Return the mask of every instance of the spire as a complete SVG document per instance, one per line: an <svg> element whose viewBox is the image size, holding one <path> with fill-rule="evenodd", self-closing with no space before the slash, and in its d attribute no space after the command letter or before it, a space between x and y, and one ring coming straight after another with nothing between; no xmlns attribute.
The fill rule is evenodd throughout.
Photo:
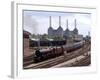
<svg viewBox="0 0 100 80"><path fill-rule="evenodd" d="M59 26L61 26L61 16L59 16Z"/></svg>
<svg viewBox="0 0 100 80"><path fill-rule="evenodd" d="M76 27L76 18L75 20L75 29Z"/></svg>
<svg viewBox="0 0 100 80"><path fill-rule="evenodd" d="M66 21L66 26L68 30L68 18Z"/></svg>
<svg viewBox="0 0 100 80"><path fill-rule="evenodd" d="M50 28L52 23L51 22L51 16L49 16L49 24Z"/></svg>

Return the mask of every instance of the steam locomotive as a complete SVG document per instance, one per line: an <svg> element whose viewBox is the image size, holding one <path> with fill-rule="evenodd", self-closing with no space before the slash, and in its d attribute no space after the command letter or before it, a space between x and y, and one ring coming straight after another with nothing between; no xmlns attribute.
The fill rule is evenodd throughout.
<svg viewBox="0 0 100 80"><path fill-rule="evenodd" d="M80 41L80 42L75 43L72 45L71 45L67 46L69 45L65 46L56 47L45 49L37 50L35 51L34 60L35 63L39 62L52 58L63 55L65 53L63 52L69 53L76 50L80 48L84 45L84 41Z"/></svg>

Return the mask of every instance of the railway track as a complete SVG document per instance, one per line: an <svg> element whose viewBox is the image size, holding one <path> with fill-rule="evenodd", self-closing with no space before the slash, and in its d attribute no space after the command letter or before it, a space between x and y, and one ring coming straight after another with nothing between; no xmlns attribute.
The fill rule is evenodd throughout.
<svg viewBox="0 0 100 80"><path fill-rule="evenodd" d="M26 57L25 56L23 57L23 66L26 66L31 64L34 63L34 55L35 53L30 55L30 56L26 56ZM68 46L73 46L71 43L70 45L67 45L67 48ZM65 47L65 50L66 50L66 46L62 46ZM72 51L75 51L75 50L72 50ZM63 53L61 55L63 55ZM57 50L57 51L59 51ZM54 53L54 54L56 54ZM61 56L59 55L59 56ZM75 49L75 48L74 48ZM66 52L66 51L65 52ZM58 52L57 52L58 53ZM56 55L57 56L57 55ZM52 57L53 58L53 57Z"/></svg>
<svg viewBox="0 0 100 80"><path fill-rule="evenodd" d="M90 55L86 57L75 64L72 65L74 66L87 66L91 64L91 59Z"/></svg>
<svg viewBox="0 0 100 80"><path fill-rule="evenodd" d="M74 58L70 60L66 61L62 63L51 67L52 68L64 67L68 67L81 66L87 66L91 63L90 59L91 61L90 57L92 56L88 55L84 56L85 55L81 55L79 56Z"/></svg>
<svg viewBox="0 0 100 80"><path fill-rule="evenodd" d="M65 55L64 55L51 59L41 62L37 63L34 63L24 67L24 69L29 69L32 68L30 69L34 68L32 69L43 68L48 68L58 64L69 60L81 55L85 55L83 54L90 50L90 45L85 45L85 46L77 50L70 53L68 53Z"/></svg>

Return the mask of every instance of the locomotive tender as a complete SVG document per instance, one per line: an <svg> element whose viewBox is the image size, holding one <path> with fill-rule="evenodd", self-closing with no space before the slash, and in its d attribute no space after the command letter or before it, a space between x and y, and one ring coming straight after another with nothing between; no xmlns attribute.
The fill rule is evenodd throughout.
<svg viewBox="0 0 100 80"><path fill-rule="evenodd" d="M65 50L67 54L68 53L76 50L80 48L84 45L84 41L80 41L80 42L75 43L72 45L71 45L67 46L69 45L65 46L55 47L46 49L36 50L34 58L34 62L37 62L35 63L39 62L52 58L63 55Z"/></svg>

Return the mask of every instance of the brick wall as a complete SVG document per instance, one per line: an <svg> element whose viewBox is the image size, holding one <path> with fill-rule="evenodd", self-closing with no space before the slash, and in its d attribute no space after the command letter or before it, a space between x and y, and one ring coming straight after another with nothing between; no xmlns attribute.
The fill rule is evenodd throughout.
<svg viewBox="0 0 100 80"><path fill-rule="evenodd" d="M24 46L24 57L25 57L30 55L29 48L29 38L24 38L23 46L24 44L23 48Z"/></svg>

